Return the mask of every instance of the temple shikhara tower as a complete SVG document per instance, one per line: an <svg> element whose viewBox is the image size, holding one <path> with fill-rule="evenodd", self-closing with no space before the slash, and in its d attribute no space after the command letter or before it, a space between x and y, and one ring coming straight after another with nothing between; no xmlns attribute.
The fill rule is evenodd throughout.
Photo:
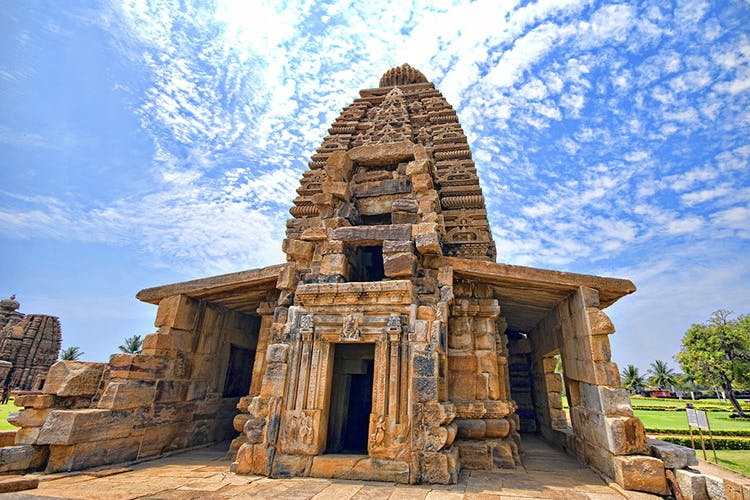
<svg viewBox="0 0 750 500"><path fill-rule="evenodd" d="M279 265L142 290L137 298L158 305L155 334L147 335L141 355L115 354L108 364L61 362L52 367L42 392L18 396L25 408L15 420L21 428L17 441L31 465L53 472L151 457L176 449L233 438L229 451L236 473L382 480L403 483L455 483L462 468L489 470L519 467L524 433L539 433L629 489L666 493L664 461L654 456L640 421L634 415L610 354L608 337L615 329L603 309L636 289L631 281L499 264L474 160L454 109L422 73L406 65L386 71L377 88L365 90L337 117L303 175L290 212L283 248L288 260ZM562 392L568 398L570 413L563 411Z"/></svg>
<svg viewBox="0 0 750 500"><path fill-rule="evenodd" d="M61 344L61 331L59 319L53 316L37 314L23 314L17 311L21 304L12 296L0 301L0 388L7 386L16 389L26 390L34 389L43 382L49 368L57 361Z"/></svg>

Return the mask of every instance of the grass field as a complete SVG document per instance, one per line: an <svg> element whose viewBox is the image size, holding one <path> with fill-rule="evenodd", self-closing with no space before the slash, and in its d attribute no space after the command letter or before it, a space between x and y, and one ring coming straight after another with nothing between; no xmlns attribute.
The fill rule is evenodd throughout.
<svg viewBox="0 0 750 500"><path fill-rule="evenodd" d="M13 398L11 398L8 403L4 405L0 405L0 430L13 430L18 429L7 422L7 417L9 413L20 410L13 404Z"/></svg>
<svg viewBox="0 0 750 500"><path fill-rule="evenodd" d="M670 429L688 429L686 411L641 410L634 407L634 414L641 419L647 429L651 428ZM730 412L718 412L708 412L707 414L712 431L731 430L750 430L750 421L740 421L729 418Z"/></svg>
<svg viewBox="0 0 750 500"><path fill-rule="evenodd" d="M750 478L750 450L717 450L716 452L720 465L725 468L741 474ZM713 451L706 450L709 460L713 461ZM698 456L702 458L702 452L698 451Z"/></svg>
<svg viewBox="0 0 750 500"><path fill-rule="evenodd" d="M722 407L729 411L734 411L732 405L728 401L716 399L705 399L695 400L685 399L651 398L639 396L630 396L631 402L634 409L645 406L650 407L676 408L681 410L685 408L687 403L693 403L699 410L701 406ZM750 411L750 403L741 399L741 404L744 410Z"/></svg>

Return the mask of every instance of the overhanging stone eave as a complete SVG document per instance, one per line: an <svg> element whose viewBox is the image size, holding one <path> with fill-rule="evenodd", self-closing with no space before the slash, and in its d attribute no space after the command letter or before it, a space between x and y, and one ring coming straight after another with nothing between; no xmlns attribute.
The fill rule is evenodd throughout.
<svg viewBox="0 0 750 500"><path fill-rule="evenodd" d="M136 298L146 303L157 304L164 298L176 295L182 295L218 304L233 310L244 310L248 308L239 306L248 302L240 299L249 294L263 292L274 288L280 273L287 264L278 264L270 266L170 284L143 289L136 294Z"/></svg>
<svg viewBox="0 0 750 500"><path fill-rule="evenodd" d="M636 286L629 280L625 279L582 274L483 261L454 257L445 257L443 262L453 268L454 273L464 276L478 278L483 281L492 284L501 284L509 287L530 285L540 289L546 289L550 291L565 290L572 291L582 286L598 290L601 308L605 308L611 305L621 298L636 291Z"/></svg>

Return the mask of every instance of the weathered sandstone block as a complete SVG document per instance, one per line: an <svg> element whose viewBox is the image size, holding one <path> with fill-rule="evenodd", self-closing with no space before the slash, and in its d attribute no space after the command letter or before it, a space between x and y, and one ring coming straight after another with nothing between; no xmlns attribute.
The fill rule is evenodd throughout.
<svg viewBox="0 0 750 500"><path fill-rule="evenodd" d="M383 254L400 253L413 253L415 247L413 242L409 240L384 240L383 243Z"/></svg>
<svg viewBox="0 0 750 500"><path fill-rule="evenodd" d="M413 188L415 193L420 193L425 192L433 188L432 178L429 174L426 173L422 174L416 174L411 177Z"/></svg>
<svg viewBox="0 0 750 500"><path fill-rule="evenodd" d="M623 488L629 490L642 491L659 495L667 495L667 488L663 462L656 458L638 455L633 456L616 456L613 461L615 476L615 481Z"/></svg>
<svg viewBox="0 0 750 500"><path fill-rule="evenodd" d="M602 386L597 386L585 383L580 383L579 386L585 407L611 417L618 416L628 417L633 416L633 413L628 393L625 389Z"/></svg>
<svg viewBox="0 0 750 500"><path fill-rule="evenodd" d="M305 455L292 455L280 453L276 453L274 459L272 467L272 477L284 478L287 477L295 477L303 475L306 468L311 458Z"/></svg>
<svg viewBox="0 0 750 500"><path fill-rule="evenodd" d="M47 418L40 432L38 444L70 445L81 442L98 441L109 439L123 438L129 435L134 423L133 413L129 411L114 411L102 409L85 409L81 410L53 410Z"/></svg>
<svg viewBox="0 0 750 500"><path fill-rule="evenodd" d="M42 467L46 461L50 451L45 447L26 445L16 445L14 446L6 446L0 448L0 472L6 472L32 470Z"/></svg>
<svg viewBox="0 0 750 500"><path fill-rule="evenodd" d="M595 307L587 307L586 310L591 333L593 335L608 335L614 333L615 329L609 317L602 310Z"/></svg>
<svg viewBox="0 0 750 500"><path fill-rule="evenodd" d="M50 408L54 407L57 401L57 400L54 394L48 394L28 393L26 394L19 394L15 397L14 402L15 406L38 409Z"/></svg>
<svg viewBox="0 0 750 500"><path fill-rule="evenodd" d="M453 446L458 446L460 459L462 466L467 469L484 470L490 470L493 465L493 458L489 443L484 441L456 441Z"/></svg>
<svg viewBox="0 0 750 500"><path fill-rule="evenodd" d="M314 244L310 242L294 239L285 239L282 244L282 250L290 257L304 262L309 261L312 256L314 249Z"/></svg>
<svg viewBox="0 0 750 500"><path fill-rule="evenodd" d="M708 495L711 500L727 500L727 498L724 486L724 482L722 478L716 476L705 474L706 487Z"/></svg>
<svg viewBox="0 0 750 500"><path fill-rule="evenodd" d="M351 177L353 163L350 155L343 151L333 151L330 155L327 160L324 168L328 179L335 181L348 181Z"/></svg>
<svg viewBox="0 0 750 500"><path fill-rule="evenodd" d="M336 198L347 202L352 198L352 192L350 186L348 182L338 181L326 181L320 186L324 191L332 195Z"/></svg>
<svg viewBox="0 0 750 500"><path fill-rule="evenodd" d="M155 327L171 327L186 330L191 330L195 324L196 316L199 310L199 305L198 301L183 295L176 295L164 298L160 301L155 322Z"/></svg>
<svg viewBox="0 0 750 500"><path fill-rule="evenodd" d="M39 478L33 478L22 476L14 476L16 475L0 479L0 494L28 490L37 488L39 483Z"/></svg>
<svg viewBox="0 0 750 500"><path fill-rule="evenodd" d="M392 253L383 255L384 272L385 276L390 277L409 277L414 275L416 269L417 261L416 256L412 253Z"/></svg>
<svg viewBox="0 0 750 500"><path fill-rule="evenodd" d="M17 427L41 427L49 414L53 410L49 409L37 409L29 408L17 412L13 412L8 415L7 420L8 422Z"/></svg>
<svg viewBox="0 0 750 500"><path fill-rule="evenodd" d="M405 174L410 177L421 174L428 174L432 163L430 160L414 160L416 161L409 162L406 167Z"/></svg>
<svg viewBox="0 0 750 500"><path fill-rule="evenodd" d="M106 364L102 363L97 363L73 361L60 361L52 365L48 373L43 390L44 394L53 394L59 396L90 396L95 394L98 388L101 377Z"/></svg>
<svg viewBox="0 0 750 500"><path fill-rule="evenodd" d="M616 455L648 454L650 450L647 440L644 427L640 419L633 417L605 417L605 426L607 433L608 445L607 449Z"/></svg>
<svg viewBox="0 0 750 500"><path fill-rule="evenodd" d="M126 354L115 354L110 357L110 379L147 380L165 379L175 361L163 356Z"/></svg>
<svg viewBox="0 0 750 500"><path fill-rule="evenodd" d="M13 446L15 443L17 430L5 430L0 432L0 448L7 446Z"/></svg>
<svg viewBox="0 0 750 500"><path fill-rule="evenodd" d="M113 380L108 383L97 405L99 409L122 410L148 406L153 402L156 390L154 382L150 381L128 380Z"/></svg>
<svg viewBox="0 0 750 500"><path fill-rule="evenodd" d="M89 442L66 446L50 445L50 453L45 472L49 473L71 471L100 465L126 462L136 458L141 441L141 437L113 439L104 442Z"/></svg>
<svg viewBox="0 0 750 500"><path fill-rule="evenodd" d="M386 165L412 159L414 156L414 144L410 141L399 142L386 144L368 144L353 148L348 151L348 154L351 159L361 165L369 166Z"/></svg>
<svg viewBox="0 0 750 500"><path fill-rule="evenodd" d="M323 256L321 263L320 270L321 274L328 275L336 275L347 276L348 262L346 256L340 253L338 254L330 253Z"/></svg>
<svg viewBox="0 0 750 500"><path fill-rule="evenodd" d="M676 469L681 469L690 466L698 466L698 460L694 449L655 439L650 438L647 440L651 450L651 454L663 461L665 468Z"/></svg>
<svg viewBox="0 0 750 500"><path fill-rule="evenodd" d="M334 240L339 240L351 242L356 242L360 244L378 244L386 240L407 241L411 239L411 226L407 224L399 225L363 226L342 227L333 229L331 237Z"/></svg>
<svg viewBox="0 0 750 500"><path fill-rule="evenodd" d="M709 500L709 497L706 484L706 477L702 474L687 470L682 469L678 469L674 471L676 479L682 493L686 500Z"/></svg>

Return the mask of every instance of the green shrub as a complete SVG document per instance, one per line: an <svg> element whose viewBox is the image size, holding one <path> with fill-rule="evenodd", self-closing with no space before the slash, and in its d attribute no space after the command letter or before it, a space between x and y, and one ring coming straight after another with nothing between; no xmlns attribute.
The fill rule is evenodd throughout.
<svg viewBox="0 0 750 500"><path fill-rule="evenodd" d="M750 439L731 437L718 437L714 436L713 441L716 449L733 450L750 450ZM681 436L657 436L660 440L688 447L692 447L691 438L688 436L679 435ZM711 449L711 439L704 433L704 440L706 449ZM694 440L696 449L700 449L700 437L694 434Z"/></svg>
<svg viewBox="0 0 750 500"><path fill-rule="evenodd" d="M690 435L690 429L658 428L646 427L646 433L658 434L681 435ZM715 438L719 436L732 437L750 437L750 429L743 429L739 430L711 430ZM699 435L697 429L693 428L693 435L697 437ZM703 431L705 437L709 432Z"/></svg>

